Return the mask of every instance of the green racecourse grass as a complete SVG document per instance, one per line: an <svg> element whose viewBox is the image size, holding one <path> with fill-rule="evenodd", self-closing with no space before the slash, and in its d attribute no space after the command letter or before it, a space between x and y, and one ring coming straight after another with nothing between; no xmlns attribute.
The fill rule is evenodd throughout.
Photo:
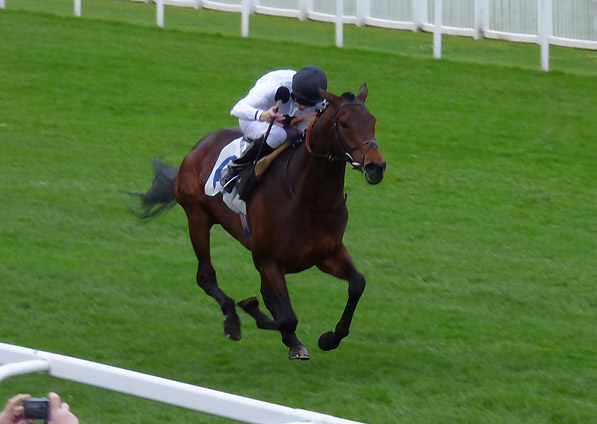
<svg viewBox="0 0 597 424"><path fill-rule="evenodd" d="M239 15L167 8L166 30L152 27L153 5L83 0L83 19L70 18L72 2L7 0L7 10L0 10L0 314L0 341L74 356L269 401L371 423L597 423L597 309L595 253L597 249L597 74L594 52L553 48L553 73L539 72L537 46L448 38L446 61L432 60L429 35L347 27L345 50L332 47L333 26L263 17L252 18L252 39L237 38ZM316 347L319 334L334 327L346 300L346 284L313 270L289 277L289 289L299 320L298 334L313 355L310 362L290 362L278 334L258 330L250 317L242 315L243 339L236 344L222 336L222 317L218 307L194 283L196 265L180 206L152 222L140 225L126 210L121 190L144 190L151 184L150 156L159 155L177 164L199 137L212 129L236 125L227 111L258 76L271 68L317 63L328 72L331 92L356 91L365 80L369 86L368 108L377 116L377 137L389 166L382 185L369 187L359 173L347 172L350 219L345 242L368 284L349 335L337 351L322 352ZM37 375L11 378L0 385L0 400L20 391L40 395L52 390L63 394L83 423L222 423L226 420ZM235 300L259 293L258 277L247 252L217 227L212 234L213 258L221 285ZM267 39L265 27L298 33L305 24L314 31L303 44ZM202 32L192 25L193 18L218 23ZM357 34L372 38L365 46Z"/></svg>

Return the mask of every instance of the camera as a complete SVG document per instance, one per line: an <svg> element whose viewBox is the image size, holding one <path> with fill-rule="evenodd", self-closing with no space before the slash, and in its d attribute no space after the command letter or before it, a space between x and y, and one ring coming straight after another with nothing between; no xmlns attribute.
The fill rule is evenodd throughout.
<svg viewBox="0 0 597 424"><path fill-rule="evenodd" d="M24 418L32 420L42 420L49 421L49 414L50 402L48 398L31 398L24 400L23 404L24 410Z"/></svg>

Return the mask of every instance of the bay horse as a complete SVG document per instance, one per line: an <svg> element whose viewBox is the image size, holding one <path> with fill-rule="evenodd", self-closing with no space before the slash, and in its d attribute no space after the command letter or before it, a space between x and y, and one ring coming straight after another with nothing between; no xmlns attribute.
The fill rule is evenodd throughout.
<svg viewBox="0 0 597 424"><path fill-rule="evenodd" d="M246 202L249 236L238 215L225 205L220 194L208 197L203 189L221 150L229 143L243 134L237 129L219 129L204 136L185 157L178 169L160 164L156 167L153 187L146 193L137 193L146 208L142 217L149 217L177 201L186 213L191 241L198 261L197 284L218 302L225 317L224 334L233 340L241 339L241 327L236 305L255 318L258 328L279 331L292 359L309 359L309 354L295 334L298 322L290 301L285 278L286 274L299 272L315 266L324 272L348 281L348 299L343 313L334 330L323 333L317 343L322 350L334 350L348 334L355 309L365 287L365 278L356 269L342 240L347 224L348 216L344 186L346 163L360 170L369 184L380 184L387 166L375 140L375 118L364 104L368 91L364 83L356 95L347 92L340 96L320 90L329 105L311 124L304 142L282 152L269 168ZM273 319L261 311L256 296L237 303L219 288L210 256L210 228L218 223L252 253L253 262L261 277L261 296Z"/></svg>

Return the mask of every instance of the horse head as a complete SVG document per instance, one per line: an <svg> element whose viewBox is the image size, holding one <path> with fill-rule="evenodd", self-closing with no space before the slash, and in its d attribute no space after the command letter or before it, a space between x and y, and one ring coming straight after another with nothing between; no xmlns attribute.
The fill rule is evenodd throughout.
<svg viewBox="0 0 597 424"><path fill-rule="evenodd" d="M328 103L334 114L327 118L332 120L334 139L338 141L335 148L342 158L343 157L356 169L360 170L369 184L377 184L382 181L386 167L386 163L375 139L375 127L376 119L369 111L364 103L368 93L367 85L363 84L360 88L357 95L350 93L345 93L341 96L337 96L324 90L320 90L323 97Z"/></svg>

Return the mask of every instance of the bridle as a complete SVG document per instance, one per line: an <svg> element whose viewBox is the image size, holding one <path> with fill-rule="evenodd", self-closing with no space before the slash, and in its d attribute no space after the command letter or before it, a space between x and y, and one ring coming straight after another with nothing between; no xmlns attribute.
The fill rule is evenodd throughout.
<svg viewBox="0 0 597 424"><path fill-rule="evenodd" d="M347 149L338 130L338 121L337 116L340 109L347 106L365 106L362 102L351 101L341 105L335 110L333 118L334 137L338 142L344 154L343 156L336 156L331 153L327 154L323 154L315 152L311 149L310 142L310 137L311 131L320 118L327 110L327 108L319 112L302 116L297 119L303 119L314 116L315 118L311 120L305 134L305 145L309 154L317 157L324 158L331 162L344 162L349 163L354 168L362 169L366 156L370 151L378 146L376 140L368 140L361 143L351 150ZM347 193L345 192L343 201L332 207L328 208L315 208L300 200L294 191L290 183L289 176L289 166L296 149L293 149L288 158L286 169L286 180L288 188L293 198L303 207L311 211L324 212L332 212L345 205L347 200ZM364 146L368 146L363 156L363 163L356 162L352 155L357 150ZM292 126L295 121L290 123Z"/></svg>
<svg viewBox="0 0 597 424"><path fill-rule="evenodd" d="M342 108L349 106L358 106L365 107L363 102L351 101L342 104L335 109L333 119L334 136L344 154L343 156L336 156L331 153L327 154L323 154L315 152L311 149L310 142L310 135L312 129L319 120L319 119L327 110L327 108L317 114L315 118L310 122L305 135L305 144L309 153L317 157L325 158L331 162L338 161L347 162L354 168L361 169L364 165L365 159L368 153L373 149L378 147L377 142L373 139L365 141L361 143L351 150L347 149L338 129L338 120L337 115ZM368 146L363 155L363 163L356 162L352 154L356 151L364 146Z"/></svg>

